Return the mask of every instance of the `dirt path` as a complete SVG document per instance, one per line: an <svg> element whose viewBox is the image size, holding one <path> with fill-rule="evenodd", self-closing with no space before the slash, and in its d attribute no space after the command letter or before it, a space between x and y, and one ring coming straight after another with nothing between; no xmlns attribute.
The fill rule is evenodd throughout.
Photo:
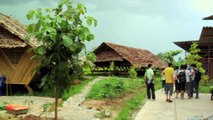
<svg viewBox="0 0 213 120"><path fill-rule="evenodd" d="M58 116L59 118L63 118L65 120L99 120L94 117L99 111L98 111L94 109L89 109L85 107L87 106L83 106L80 104L84 101L87 94L91 88L94 84L104 78L101 77L99 77L94 80L90 82L82 92L71 97L65 101L64 100L63 107L58 109ZM28 106L30 107L28 114L36 115L37 116L41 114L42 112L42 105L49 102L50 103L54 103L54 98L37 97L31 96L1 96L0 98L0 102L6 102L12 104L12 103L17 104ZM50 112L52 113L46 113L41 116L52 117L50 118L54 117L54 112ZM2 113L1 111L0 115Z"/></svg>
<svg viewBox="0 0 213 120"><path fill-rule="evenodd" d="M59 115L64 117L63 118L63 119L68 120L95 120L94 114L95 116L98 112L97 110L91 109L87 109L86 106L81 106L81 103L84 101L87 94L90 90L91 88L94 84L102 79L102 77L99 77L89 83L86 87L81 93L77 94L72 97L71 97L64 102L63 107L61 111L59 111ZM67 112L64 112L65 111Z"/></svg>

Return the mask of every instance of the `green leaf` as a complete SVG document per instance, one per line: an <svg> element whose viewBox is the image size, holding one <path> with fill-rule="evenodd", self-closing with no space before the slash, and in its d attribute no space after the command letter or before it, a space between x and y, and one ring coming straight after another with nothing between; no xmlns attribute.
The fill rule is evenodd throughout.
<svg viewBox="0 0 213 120"><path fill-rule="evenodd" d="M33 32L38 32L40 28L41 24L41 21L39 20L34 26Z"/></svg>
<svg viewBox="0 0 213 120"><path fill-rule="evenodd" d="M69 47L73 54L77 54L80 53L84 46L84 44L80 42L76 42L74 43Z"/></svg>
<svg viewBox="0 0 213 120"><path fill-rule="evenodd" d="M50 55L50 56L45 58L42 63L42 67L45 67L49 65L50 63L51 65L52 55Z"/></svg>
<svg viewBox="0 0 213 120"><path fill-rule="evenodd" d="M90 26L92 25L92 19L86 19L87 24Z"/></svg>
<svg viewBox="0 0 213 120"><path fill-rule="evenodd" d="M27 43L28 44L30 39L32 35L31 34L27 34L24 39L25 43Z"/></svg>
<svg viewBox="0 0 213 120"><path fill-rule="evenodd" d="M93 24L91 23L94 23L94 27L98 26L97 25L97 20L94 18L90 16L87 16L86 19L87 24L90 26Z"/></svg>
<svg viewBox="0 0 213 120"><path fill-rule="evenodd" d="M95 19L93 19L94 25L96 28L97 24L97 20Z"/></svg>
<svg viewBox="0 0 213 120"><path fill-rule="evenodd" d="M66 47L70 47L73 42L72 38L68 35L63 35L62 37L64 46Z"/></svg>
<svg viewBox="0 0 213 120"><path fill-rule="evenodd" d="M92 34L88 34L87 36L87 40L90 41L94 39L94 35Z"/></svg>
<svg viewBox="0 0 213 120"><path fill-rule="evenodd" d="M30 24L29 26L28 24L27 31L31 33L32 33L34 28L34 24Z"/></svg>
<svg viewBox="0 0 213 120"><path fill-rule="evenodd" d="M37 49L37 53L40 55L44 55L46 52L46 50L44 46L39 46Z"/></svg>
<svg viewBox="0 0 213 120"><path fill-rule="evenodd" d="M78 9L80 14L85 14L86 12L86 8L83 4L79 3L78 2L77 9Z"/></svg>
<svg viewBox="0 0 213 120"><path fill-rule="evenodd" d="M42 16L42 11L39 7L35 12L35 15L37 19L40 19Z"/></svg>
<svg viewBox="0 0 213 120"><path fill-rule="evenodd" d="M41 80L42 81L40 85L39 84L39 88L42 88L45 84L49 75L50 74L46 74Z"/></svg>
<svg viewBox="0 0 213 120"><path fill-rule="evenodd" d="M35 12L36 11L32 10L28 12L26 16L28 20L32 20L35 13Z"/></svg>
<svg viewBox="0 0 213 120"><path fill-rule="evenodd" d="M49 27L48 26L47 31L50 36L50 37L54 42L56 39L56 30L54 28L50 27Z"/></svg>

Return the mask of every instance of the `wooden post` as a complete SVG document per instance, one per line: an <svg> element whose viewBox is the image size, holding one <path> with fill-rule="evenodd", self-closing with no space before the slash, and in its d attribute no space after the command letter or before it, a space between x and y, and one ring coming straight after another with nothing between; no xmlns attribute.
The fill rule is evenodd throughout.
<svg viewBox="0 0 213 120"><path fill-rule="evenodd" d="M210 54L211 56L210 51L210 45L208 45L208 76L210 76L210 61L211 63L210 58Z"/></svg>
<svg viewBox="0 0 213 120"><path fill-rule="evenodd" d="M25 87L28 91L29 95L33 95L33 89L27 84L26 83Z"/></svg>

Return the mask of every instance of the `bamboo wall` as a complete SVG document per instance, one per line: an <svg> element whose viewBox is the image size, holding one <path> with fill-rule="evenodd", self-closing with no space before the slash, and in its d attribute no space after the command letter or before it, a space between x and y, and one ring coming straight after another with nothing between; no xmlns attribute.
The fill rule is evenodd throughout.
<svg viewBox="0 0 213 120"><path fill-rule="evenodd" d="M16 63L18 64L14 64L5 53L4 50L0 49L0 74L5 74L7 78L7 84L22 84L24 85L29 84L32 79L34 74L33 75L32 71L38 64L38 62L30 60L30 59L33 54L32 52L30 53L26 50L20 58L20 60Z"/></svg>

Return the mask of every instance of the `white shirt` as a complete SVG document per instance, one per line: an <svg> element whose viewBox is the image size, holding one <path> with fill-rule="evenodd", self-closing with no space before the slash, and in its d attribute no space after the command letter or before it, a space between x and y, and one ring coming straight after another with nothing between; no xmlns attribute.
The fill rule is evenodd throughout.
<svg viewBox="0 0 213 120"><path fill-rule="evenodd" d="M190 71L189 70L185 70L186 76L186 82L190 82Z"/></svg>

